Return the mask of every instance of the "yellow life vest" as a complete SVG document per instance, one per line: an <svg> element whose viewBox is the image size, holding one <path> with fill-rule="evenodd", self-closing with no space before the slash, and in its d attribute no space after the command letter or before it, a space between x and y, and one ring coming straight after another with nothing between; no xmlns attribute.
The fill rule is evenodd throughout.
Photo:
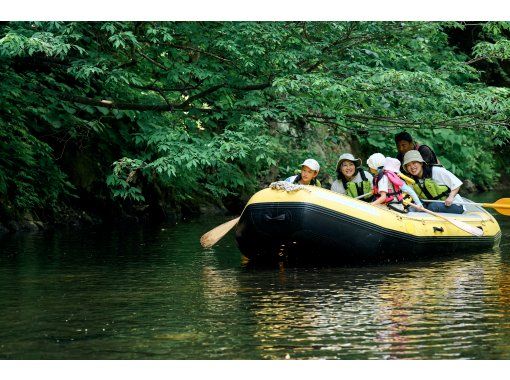
<svg viewBox="0 0 510 380"><path fill-rule="evenodd" d="M347 195L351 197L356 198L361 195L369 193L369 194L361 199L365 199L370 200L373 196L371 189L372 191L372 186L370 182L371 181L365 180L359 183L352 182L354 181L347 182L346 192L346 196Z"/></svg>
<svg viewBox="0 0 510 380"><path fill-rule="evenodd" d="M397 173L396 173L400 178L404 180L407 184L411 186L415 184L416 182L415 180L407 176L400 172L399 172Z"/></svg>
<svg viewBox="0 0 510 380"><path fill-rule="evenodd" d="M420 199L441 200L445 200L450 193L450 188L445 185L440 185L431 178L424 178L426 179L418 180L413 186L413 188L417 194Z"/></svg>
<svg viewBox="0 0 510 380"><path fill-rule="evenodd" d="M351 181L347 182L343 177L342 182L344 187L346 191L346 195L347 195L353 198L358 198L356 197L369 193L361 200L370 201L373 199L372 188L372 184L367 178L362 168L359 168L358 171L363 181L358 183Z"/></svg>

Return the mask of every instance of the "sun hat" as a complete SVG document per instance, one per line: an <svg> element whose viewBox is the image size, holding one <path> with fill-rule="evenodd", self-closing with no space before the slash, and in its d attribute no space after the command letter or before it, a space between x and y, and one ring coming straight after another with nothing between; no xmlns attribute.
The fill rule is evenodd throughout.
<svg viewBox="0 0 510 380"><path fill-rule="evenodd" d="M403 166L405 167L408 163L416 161L419 162L425 163L425 162L422 157L422 156L419 151L415 150L411 150L406 153L405 154L403 158Z"/></svg>
<svg viewBox="0 0 510 380"><path fill-rule="evenodd" d="M307 159L299 166L306 166L315 171L319 171L320 170L320 166L318 162L314 159Z"/></svg>
<svg viewBox="0 0 510 380"><path fill-rule="evenodd" d="M355 158L352 154L348 153L341 154L338 160L336 168L337 168L337 171L340 170L341 164L345 161L347 160L353 162L356 168L360 167L362 163L362 160L359 158Z"/></svg>
<svg viewBox="0 0 510 380"><path fill-rule="evenodd" d="M379 153L374 153L376 154L373 154L368 158L367 163L368 166L373 169L377 169L384 166L385 157L383 154Z"/></svg>
<svg viewBox="0 0 510 380"><path fill-rule="evenodd" d="M395 158L390 157L386 157L384 163L384 170L393 171L391 172L399 173L401 164L399 160Z"/></svg>

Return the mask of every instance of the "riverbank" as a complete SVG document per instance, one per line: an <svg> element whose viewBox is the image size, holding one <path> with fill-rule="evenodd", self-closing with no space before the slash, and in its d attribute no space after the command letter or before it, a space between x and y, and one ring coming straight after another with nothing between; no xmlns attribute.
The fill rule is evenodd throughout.
<svg viewBox="0 0 510 380"><path fill-rule="evenodd" d="M27 212L22 213L16 218L8 218L0 219L0 237L8 234L25 233L31 233L50 230L55 230L71 228L76 230L105 224L116 225L148 225L165 223L176 224L182 221L197 218L203 215L210 215L214 216L240 213L245 202L239 199L238 201L230 200L223 205L205 204L195 206L185 205L168 205L155 207L147 204L133 205L103 204L98 207L82 206L78 203L72 206L63 204L56 207L50 212L46 210L40 214Z"/></svg>
<svg viewBox="0 0 510 380"><path fill-rule="evenodd" d="M146 205L117 204L102 202L94 207L88 201L83 204L76 202L72 205L62 204L49 212L43 212L39 214L26 212L15 218L0 220L0 237L8 234L23 233L32 233L42 231L71 228L76 230L104 224L119 225L148 225L166 223L176 224L182 221L198 218L205 215L215 216L230 215L239 215L250 196L225 199L222 205L207 203L199 205L163 205L160 201L156 205L144 204ZM462 194L468 197L479 197L488 192L481 192L469 181L464 182ZM505 193L510 187L502 183L494 190L499 193Z"/></svg>

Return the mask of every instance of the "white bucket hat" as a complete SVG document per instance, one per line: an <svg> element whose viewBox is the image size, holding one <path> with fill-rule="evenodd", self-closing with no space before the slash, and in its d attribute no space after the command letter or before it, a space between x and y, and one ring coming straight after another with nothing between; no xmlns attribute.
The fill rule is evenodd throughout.
<svg viewBox="0 0 510 380"><path fill-rule="evenodd" d="M425 163L419 151L415 150L411 150L406 153L405 154L403 158L403 166L405 167L408 163L416 161L419 162Z"/></svg>
<svg viewBox="0 0 510 380"><path fill-rule="evenodd" d="M380 153L375 153L370 156L367 161L367 165L371 168L377 170L379 167L383 167L384 165L385 160L385 156Z"/></svg>
<svg viewBox="0 0 510 380"><path fill-rule="evenodd" d="M359 158L355 158L352 154L348 153L345 153L341 155L340 156L337 163L337 164L336 168L338 172L342 163L342 162L347 160L353 162L356 168L360 167L362 163L362 160Z"/></svg>
<svg viewBox="0 0 510 380"><path fill-rule="evenodd" d="M306 166L313 170L318 172L320 170L320 166L318 162L314 159L307 159L300 165L302 166Z"/></svg>
<svg viewBox="0 0 510 380"><path fill-rule="evenodd" d="M395 158L387 157L386 156L384 163L384 170L393 171L391 172L399 173L401 164L399 160Z"/></svg>

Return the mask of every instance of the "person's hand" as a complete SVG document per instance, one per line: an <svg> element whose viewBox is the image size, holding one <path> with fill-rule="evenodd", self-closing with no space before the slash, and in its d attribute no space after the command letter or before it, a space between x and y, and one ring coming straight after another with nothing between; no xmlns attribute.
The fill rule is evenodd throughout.
<svg viewBox="0 0 510 380"><path fill-rule="evenodd" d="M451 206L453 202L454 198L454 197L449 196L445 201L446 202L444 202L447 207Z"/></svg>

